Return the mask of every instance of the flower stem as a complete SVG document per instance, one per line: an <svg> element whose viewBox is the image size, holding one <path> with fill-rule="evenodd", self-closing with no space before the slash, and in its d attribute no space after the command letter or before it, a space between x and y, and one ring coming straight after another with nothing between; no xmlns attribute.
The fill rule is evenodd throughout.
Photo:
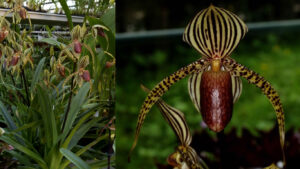
<svg viewBox="0 0 300 169"><path fill-rule="evenodd" d="M23 68L21 66L21 75L25 89L26 93L27 104L28 108L30 106L30 102L28 89L26 77L25 73Z"/></svg>
<svg viewBox="0 0 300 169"><path fill-rule="evenodd" d="M61 131L63 131L65 127L66 122L70 109L70 107L72 99L73 93L72 93L74 86L74 75L71 80L71 87L70 91L71 89L70 96L68 102L67 108L64 119L62 129ZM76 62L74 62L73 65L73 72L72 72L73 74L76 70Z"/></svg>

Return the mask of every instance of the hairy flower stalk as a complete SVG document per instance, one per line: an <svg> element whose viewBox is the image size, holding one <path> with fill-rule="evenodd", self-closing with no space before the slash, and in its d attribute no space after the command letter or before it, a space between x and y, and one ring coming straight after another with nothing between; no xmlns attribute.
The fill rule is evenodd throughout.
<svg viewBox="0 0 300 169"><path fill-rule="evenodd" d="M155 103L160 104L160 98L173 84L189 75L188 88L190 97L196 108L202 115L204 121L211 131L219 132L223 130L230 121L234 104L240 97L242 89L242 84L241 77L245 78L248 82L260 88L270 101L276 113L279 130L280 140L284 163L285 163L284 148L285 133L284 124L284 114L281 102L278 94L269 82L255 72L238 63L230 57L233 51L237 46L239 42L245 35L248 30L247 26L238 16L227 10L210 5L209 7L201 11L190 21L185 30L183 36L183 40L199 52L202 56L202 58L166 77L151 90L145 100L140 111L135 135L135 139L130 152L132 152L136 145L140 131L147 114Z"/></svg>

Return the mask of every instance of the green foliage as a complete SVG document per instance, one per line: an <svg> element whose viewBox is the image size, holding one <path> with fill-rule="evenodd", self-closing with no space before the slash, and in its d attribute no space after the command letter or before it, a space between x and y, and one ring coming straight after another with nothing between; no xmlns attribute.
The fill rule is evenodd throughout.
<svg viewBox="0 0 300 169"><path fill-rule="evenodd" d="M105 65L107 61L114 60L114 52L109 52L107 48L102 48L98 46L113 44L115 35L110 26L104 26L106 22L101 20L95 24L106 28L106 33L112 35L101 37L94 33L94 23L88 27L84 24L75 26L70 34L77 39L63 39L55 40L47 37L41 41L47 45L34 47L35 43L24 30L21 35L11 26L6 28L10 33L3 41L0 46L2 52L0 76L0 117L1 131L6 131L0 135L0 149L1 155L12 157L18 161L18 168L29 168L56 169L71 168L70 162L80 168L95 168L95 166L107 166L107 161L110 156L105 148L112 146L114 132L109 128L113 124L114 114L112 106L114 106L114 78L115 70L114 65L108 69ZM15 64L11 64L15 56L18 59ZM100 42L99 37L106 40ZM63 7L67 8L66 4L62 3ZM73 22L69 19L71 28ZM2 17L1 21L8 22ZM75 47L81 48L76 52ZM79 40L76 47L75 40Z"/></svg>
<svg viewBox="0 0 300 169"><path fill-rule="evenodd" d="M71 152L71 151L67 149L61 148L60 151L64 156L68 159L80 169L91 169L91 167L81 159L75 154Z"/></svg>
<svg viewBox="0 0 300 169"><path fill-rule="evenodd" d="M117 71L122 72L118 77L118 85L117 92L118 98L117 115L118 119L117 126L117 132L118 140L117 144L118 156L127 157L134 137L134 132L140 107L145 99L146 95L140 88L140 84L144 84L146 87L151 88L161 80L181 67L190 63L200 57L198 53L193 49L189 47L184 47L178 39L178 44L173 43L168 45L164 44L167 48L160 47L160 49L146 50L146 53L139 50L135 50L131 53L126 53L123 48L119 47L120 58L126 58L126 61L118 59L122 64ZM282 101L286 115L286 131L292 129L299 129L300 116L297 112L300 99L299 95L300 91L299 83L300 68L298 64L300 61L299 50L300 41L296 40L290 34L275 34L256 34L255 37L250 34L246 39L242 41L232 56L235 60L265 77L274 87L278 92ZM171 129L163 119L155 105L147 117L143 126L141 132L137 146L131 157L131 163L127 162L126 158L117 158L117 164L123 168L141 168L146 165L148 169L156 168L154 163L159 163L166 164L166 157L173 152L177 142L176 138ZM260 137L258 131L269 131L276 126L276 118L275 113L267 98L263 95L259 89L243 80L243 91L239 100L234 106L233 116L231 121L225 130L225 134L236 128L238 137L242 135L242 129L246 129L256 136ZM189 97L187 89L187 78L172 86L163 98L166 103L182 111L185 115L192 132L199 132L209 129L201 127L201 116L196 110ZM208 131L211 137L216 137L214 133ZM145 48L140 46L136 48Z"/></svg>
<svg viewBox="0 0 300 169"><path fill-rule="evenodd" d="M64 10L66 17L67 17L70 30L74 29L73 28L73 25L71 13L69 8L67 4L67 0L59 0L60 4L61 5L63 10Z"/></svg>

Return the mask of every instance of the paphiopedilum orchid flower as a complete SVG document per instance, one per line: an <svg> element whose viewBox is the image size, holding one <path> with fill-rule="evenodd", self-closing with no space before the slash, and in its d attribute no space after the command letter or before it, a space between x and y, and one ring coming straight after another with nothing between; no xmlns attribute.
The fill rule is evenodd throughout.
<svg viewBox="0 0 300 169"><path fill-rule="evenodd" d="M278 94L269 82L255 72L238 63L230 57L231 54L248 30L246 25L238 16L227 10L210 5L209 7L199 12L190 22L186 28L183 35L183 40L198 51L203 56L200 59L180 69L164 79L160 82L150 91L143 104L139 114L134 143L132 146L131 151L135 148L141 128L147 114L153 105L158 102L165 92L176 82L190 75L188 83L188 90L192 101L197 109L202 115L204 121L212 131L219 132L223 130L230 121L234 104L238 99L242 90L242 82L240 77L244 78L250 83L260 88L270 101L276 113L279 128L280 142L283 153L284 151L285 130L284 127L284 115L282 105ZM284 152L283 159L285 163Z"/></svg>
<svg viewBox="0 0 300 169"><path fill-rule="evenodd" d="M177 137L180 143L177 147L174 153L170 154L167 160L169 165L170 165L175 169L208 169L208 168L204 161L198 156L196 152L190 145L192 141L192 136L186 121L183 113L179 110L173 107L172 107L166 103L161 99L159 99L156 104L160 110L160 111L164 118L168 123L173 130ZM149 89L148 89L142 85L143 86L141 86L144 91L149 92Z"/></svg>

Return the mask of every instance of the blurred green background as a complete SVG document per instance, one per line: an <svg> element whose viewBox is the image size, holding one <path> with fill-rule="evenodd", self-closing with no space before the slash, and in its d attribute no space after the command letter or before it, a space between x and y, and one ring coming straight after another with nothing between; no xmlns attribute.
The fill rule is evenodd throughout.
<svg viewBox="0 0 300 169"><path fill-rule="evenodd" d="M135 40L117 41L117 103L116 107L117 117L117 168L130 169L141 169L168 168L166 161L167 156L172 153L178 142L172 130L164 120L155 105L147 116L141 132L137 146L131 157L131 163L127 162L128 153L133 141L139 110L146 96L140 88L140 83L152 89L158 82L175 71L201 57L197 52L182 41L180 37L172 37L168 38L150 38ZM300 65L300 35L300 26L273 28L262 30L251 30L241 42L232 55L235 60L265 77L279 93L286 114L287 148L288 166L295 164L300 157ZM249 84L243 78L243 91L239 100L234 106L233 118L225 130L226 143L233 139L238 143L249 142L249 154L246 150L240 156L241 150L229 146L226 152L237 156L236 162L230 168L262 166L281 160L276 118L274 110L268 100L257 87ZM165 0L161 1L147 1L131 3L127 0L118 2L117 15L118 32L123 32L184 27L197 12L209 5L210 1L205 2L191 1L185 3ZM218 142L218 136L201 125L201 115L197 112L188 95L187 78L175 84L163 97L166 102L184 112L188 123L192 131L198 137L193 140L192 145L211 168L218 168L221 161L219 153L219 149L215 148ZM267 21L295 19L300 18L300 3L296 1L257 1L256 5L251 1L245 0L241 1L214 1L214 5L228 9L239 15L245 22ZM255 146L254 151L251 146ZM170 3L174 4L171 8Z"/></svg>

